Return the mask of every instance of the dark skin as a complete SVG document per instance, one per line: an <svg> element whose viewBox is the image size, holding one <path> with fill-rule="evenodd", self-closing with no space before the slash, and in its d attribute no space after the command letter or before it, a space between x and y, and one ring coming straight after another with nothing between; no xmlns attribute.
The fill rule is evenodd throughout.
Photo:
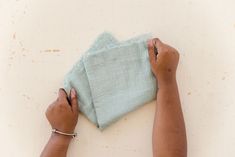
<svg viewBox="0 0 235 157"><path fill-rule="evenodd" d="M148 48L149 56L152 72L156 76L158 85L158 91L156 95L157 99L156 104L156 109L154 122L153 129L152 139L153 147L153 157L187 157L187 148L186 133L184 121L179 95L177 83L176 78L176 73L177 67L179 60L179 54L177 50L166 44L165 44L158 39L153 39L148 41ZM79 112L77 96L76 92L73 88L68 96L63 89L60 89L57 100L51 104L48 108L46 112L46 116L52 128L55 128L63 132L69 133L73 133L75 127L77 123ZM50 138L42 153L41 152L41 157L65 157L72 137L52 133ZM158 53L155 52L157 48Z"/></svg>
<svg viewBox="0 0 235 157"><path fill-rule="evenodd" d="M148 43L149 52L150 60L152 71L156 77L158 82L158 88L157 96L155 117L154 121L152 141L153 143L153 157L187 157L187 145L185 125L180 101L177 83L176 78L176 72L179 60L179 54L176 49L162 42L158 39L153 39L154 42L150 41ZM158 51L157 58L154 54L154 46L156 46Z"/></svg>
<svg viewBox="0 0 235 157"><path fill-rule="evenodd" d="M60 131L67 133L73 133L76 125L77 123L79 112L77 96L76 91L72 89L69 96L68 97L66 93L63 89L59 89L58 96L58 98L50 105L49 106L46 112L46 116L52 128L56 128ZM66 157L66 152L67 154L68 147L72 138L72 137L61 135L54 133L52 133L50 138L42 153L41 152L41 157ZM70 103L69 104L67 97L68 99L69 97Z"/></svg>

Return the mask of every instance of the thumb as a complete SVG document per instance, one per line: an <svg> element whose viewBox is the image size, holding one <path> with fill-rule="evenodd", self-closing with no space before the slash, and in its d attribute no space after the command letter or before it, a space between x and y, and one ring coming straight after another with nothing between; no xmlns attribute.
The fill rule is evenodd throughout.
<svg viewBox="0 0 235 157"><path fill-rule="evenodd" d="M153 41L157 48L160 48L164 43L158 38L154 38Z"/></svg>
<svg viewBox="0 0 235 157"><path fill-rule="evenodd" d="M72 109L74 113L78 113L79 109L78 104L77 94L75 89L73 87L70 92L70 96Z"/></svg>

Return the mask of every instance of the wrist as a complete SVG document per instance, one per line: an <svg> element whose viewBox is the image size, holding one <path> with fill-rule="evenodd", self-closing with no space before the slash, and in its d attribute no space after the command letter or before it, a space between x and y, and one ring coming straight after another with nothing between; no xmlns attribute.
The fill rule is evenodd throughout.
<svg viewBox="0 0 235 157"><path fill-rule="evenodd" d="M169 87L170 85L170 87L176 84L177 84L176 77L170 77L172 78L162 79L157 79L158 87L160 88L165 87Z"/></svg>
<svg viewBox="0 0 235 157"><path fill-rule="evenodd" d="M56 133L52 133L50 139L55 145L63 147L64 145L65 147L69 145L72 138L73 137L61 135Z"/></svg>

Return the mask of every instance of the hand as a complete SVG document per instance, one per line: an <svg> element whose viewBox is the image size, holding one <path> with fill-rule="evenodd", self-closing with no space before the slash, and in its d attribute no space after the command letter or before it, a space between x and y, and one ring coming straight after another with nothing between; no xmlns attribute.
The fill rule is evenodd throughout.
<svg viewBox="0 0 235 157"><path fill-rule="evenodd" d="M162 43L159 39L155 38L156 39L149 40L148 43L148 49L150 62L152 71L157 79L158 81L158 83L169 83L169 81L175 81L176 77L176 71L179 60L179 54L176 49L166 44ZM158 54L155 58L154 50L154 46L156 47L158 51Z"/></svg>
<svg viewBox="0 0 235 157"><path fill-rule="evenodd" d="M78 120L79 110L78 104L76 91L73 88L70 92L70 96L68 98L66 93L63 89L59 89L58 97L56 101L51 104L48 108L46 112L46 116L52 128L67 133L73 133ZM68 99L70 99L70 103L69 104Z"/></svg>

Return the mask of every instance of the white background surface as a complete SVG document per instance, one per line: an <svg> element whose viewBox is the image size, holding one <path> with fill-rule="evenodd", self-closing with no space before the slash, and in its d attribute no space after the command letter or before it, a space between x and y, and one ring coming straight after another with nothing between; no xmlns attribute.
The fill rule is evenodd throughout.
<svg viewBox="0 0 235 157"><path fill-rule="evenodd" d="M54 0L0 0L0 126L0 155L6 157L27 157L38 156L50 135L50 127L45 118L44 113L48 105L56 98L57 90L62 84L63 77L73 64L89 46L98 34L105 30L113 33L120 41L144 33L151 32L157 37L177 48L181 54L180 64L178 70L178 80L184 114L186 123L188 139L188 157L218 157L235 156L235 97L234 93L235 77L235 0L180 0L176 1L170 0L96 0L72 0L68 1ZM111 157L152 157L151 138L155 101L122 118L122 119L101 133L97 128L80 115L76 129L79 133L78 138L73 141L70 147L68 156L73 157Z"/></svg>

